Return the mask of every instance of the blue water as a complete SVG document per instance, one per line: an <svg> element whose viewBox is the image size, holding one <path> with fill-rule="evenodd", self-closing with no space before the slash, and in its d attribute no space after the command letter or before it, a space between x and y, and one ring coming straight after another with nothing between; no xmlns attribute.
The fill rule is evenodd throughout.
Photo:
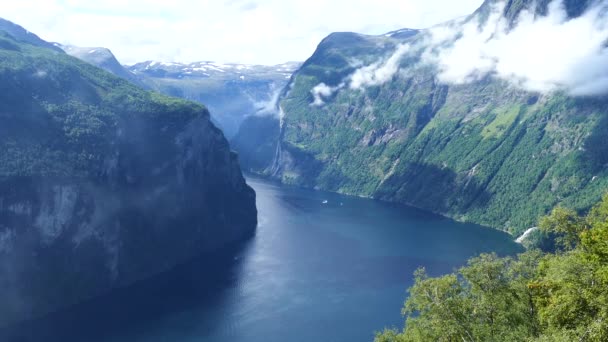
<svg viewBox="0 0 608 342"><path fill-rule="evenodd" d="M24 342L28 341L153 342L228 341L232 342L313 341L372 341L375 332L387 327L403 327L400 311L415 269L423 265L431 275L444 274L466 263L467 259L482 252L494 251L501 255L512 254L520 250L507 234L474 225L459 223L412 208L334 194L283 187L260 179L251 178L247 181L256 190L260 224L255 237L243 244L212 255L206 255L174 270L61 312L0 332L0 340Z"/></svg>

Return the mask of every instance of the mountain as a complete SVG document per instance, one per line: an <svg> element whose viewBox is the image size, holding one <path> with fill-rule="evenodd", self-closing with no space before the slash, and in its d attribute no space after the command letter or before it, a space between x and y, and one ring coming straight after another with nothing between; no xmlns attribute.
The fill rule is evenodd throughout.
<svg viewBox="0 0 608 342"><path fill-rule="evenodd" d="M276 101L279 93L288 82L291 75L300 66L300 62L290 62L274 66L235 64L224 64L207 61L187 64L150 61L138 63L129 67L122 66L109 49L97 47L80 47L55 44L69 54L123 78L143 88L155 90L166 95L183 98L204 104L210 109L213 122L219 126L227 137L233 137L238 131L241 124L246 117L257 114L265 115L272 114L276 106Z"/></svg>
<svg viewBox="0 0 608 342"><path fill-rule="evenodd" d="M599 200L608 187L608 99L597 92L603 88L602 64L606 55L596 55L608 41L602 31L595 32L596 46L569 47L558 43L571 36L549 38L548 33L563 34L582 27L592 29L603 26L605 10L585 11L591 5L606 2L566 1L562 10L558 1L496 1L486 1L474 15L421 31L402 30L403 34L372 36L353 33L334 33L323 40L314 53L293 76L280 101L281 119L277 155L267 172L285 183L408 204L464 221L486 225L518 234L535 224L538 217L559 204L583 211ZM589 58L579 64L571 63L570 51ZM546 68L562 71L565 64L575 72L543 72ZM532 53L519 47L523 41ZM560 51L548 57L545 51ZM594 19L595 25L581 25ZM546 30L552 24L556 30Z"/></svg>
<svg viewBox="0 0 608 342"><path fill-rule="evenodd" d="M16 40L36 46L43 47L47 48L56 52L63 53L63 50L51 43L47 42L43 40L33 33L18 25L2 18L0 18L0 31L3 31L10 35Z"/></svg>
<svg viewBox="0 0 608 342"><path fill-rule="evenodd" d="M204 104L210 109L212 122L221 128L226 136L231 138L231 145L240 155L240 162L246 169L257 172L266 167L273 159L278 139L278 98L291 76L301 66L300 62L290 62L273 66L238 64L223 64L206 61L187 64L149 61L126 67L120 63L109 49L101 47L79 47L70 45L50 44L40 40L41 44L45 44L107 71L145 89L151 89L170 96L179 97ZM416 30L399 30L387 34L405 36L416 32ZM18 26L7 21L7 27ZM24 35L30 35L26 30L21 28Z"/></svg>
<svg viewBox="0 0 608 342"><path fill-rule="evenodd" d="M274 66L231 64L224 64L209 62L198 62L187 64L148 61L130 66L129 70L140 78L143 83L150 88L169 95L183 98L205 104L210 110L214 119L229 138L233 136L246 116L257 114L268 114L274 110L278 94L288 82L293 72L299 67L300 63L292 62Z"/></svg>
<svg viewBox="0 0 608 342"><path fill-rule="evenodd" d="M510 24L514 24L521 12L528 9L537 15L546 15L549 11L550 5L553 3L558 3L562 4L567 14L571 19L580 16L591 4L603 2L601 0L565 0L557 2L553 0L539 0L535 1L525 0L511 0L507 1L501 0L486 0L474 14L486 14L491 11L491 7L497 4L504 3L505 5L503 14Z"/></svg>
<svg viewBox="0 0 608 342"><path fill-rule="evenodd" d="M103 69L117 76L125 79L141 87L145 87L144 83L133 73L128 70L123 66L120 63L109 49L98 47L80 47L69 45L65 45L55 44L70 55Z"/></svg>
<svg viewBox="0 0 608 342"><path fill-rule="evenodd" d="M211 123L209 113L202 105L142 90L127 81L57 50L55 46L2 31L0 39L0 326L44 314L161 272L201 254L241 240L253 234L257 221L254 192L245 182L237 160L222 132Z"/></svg>

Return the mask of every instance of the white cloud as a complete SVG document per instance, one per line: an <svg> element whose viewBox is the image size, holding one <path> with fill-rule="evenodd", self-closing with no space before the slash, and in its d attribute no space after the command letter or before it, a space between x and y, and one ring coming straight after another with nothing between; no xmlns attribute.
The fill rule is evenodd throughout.
<svg viewBox="0 0 608 342"><path fill-rule="evenodd" d="M278 103L282 89L279 88L274 90L268 100L264 101L256 101L251 98L254 108L256 108L256 113L253 115L264 116L268 116L273 115L279 117L279 108Z"/></svg>
<svg viewBox="0 0 608 342"><path fill-rule="evenodd" d="M573 95L596 95L608 93L608 49L605 44L608 40L608 19L598 7L591 8L580 17L569 19L561 1L556 0L550 4L547 16L539 17L527 11L522 12L514 28L509 30L506 21L501 15L504 3L496 6L486 24L480 28L475 20L463 26L460 32L460 37L447 47L435 46L424 54L424 61L438 64L439 72L438 79L443 82L459 84L473 81L490 74L509 81L529 91L548 92L556 90L564 90ZM443 40L437 37L444 34L443 28L431 29L432 43L441 45ZM442 43L450 39L449 34Z"/></svg>
<svg viewBox="0 0 608 342"><path fill-rule="evenodd" d="M505 2L496 3L485 23L481 27L477 18L467 21L459 19L435 26L421 33L422 37L417 43L400 45L391 55L366 66L360 66L360 61L352 59L351 64L359 69L344 79L343 83L335 87L320 83L311 90L314 98L313 105L324 105L324 100L347 85L351 89L362 89L366 87L380 85L391 80L398 73L415 71L420 64L412 64L404 69L400 69L400 61L407 55L414 56L419 53L423 65L435 65L438 70L437 78L440 82L448 84L463 84L473 82L489 75L509 81L516 86L529 91L544 92L563 90L574 96L602 95L608 93L608 0L602 0L577 18L569 18L561 0L554 0L549 6L547 16L538 16L528 11L523 11L511 29L503 15Z"/></svg>
<svg viewBox="0 0 608 342"><path fill-rule="evenodd" d="M349 87L352 89L360 89L369 86L377 86L390 81L399 70L399 63L402 57L410 51L410 46L407 44L403 44L398 46L395 52L385 61L380 61L367 66L362 67L356 70L350 77L350 82Z"/></svg>
<svg viewBox="0 0 608 342"><path fill-rule="evenodd" d="M391 80L400 70L399 65L402 58L411 51L410 44L400 44L396 49L389 57L366 66L361 66L362 62L358 60L350 60L351 67L360 67L350 75L345 78L341 83L336 86L329 86L323 82L316 85L311 91L313 98L312 106L321 106L325 104L324 100L330 97L334 94L348 85L349 88L359 90L371 86L375 86L383 84Z"/></svg>
<svg viewBox="0 0 608 342"><path fill-rule="evenodd" d="M380 34L405 27L420 28L427 27L471 12L481 4L483 0L331 0L176 0L172 1L156 0L108 0L102 1L80 0L21 0L17 1L0 1L0 16L23 26L47 40L80 46L103 46L111 49L123 63L130 63L152 60L188 62L204 60L258 64L276 64L291 60L303 60L309 57L323 37L334 31L351 31L372 34Z"/></svg>
<svg viewBox="0 0 608 342"><path fill-rule="evenodd" d="M330 87L324 83L320 83L311 90L314 100L312 104L314 106L322 106L325 102L323 100L331 96L336 92L341 89L345 87L345 83L341 83L334 87Z"/></svg>

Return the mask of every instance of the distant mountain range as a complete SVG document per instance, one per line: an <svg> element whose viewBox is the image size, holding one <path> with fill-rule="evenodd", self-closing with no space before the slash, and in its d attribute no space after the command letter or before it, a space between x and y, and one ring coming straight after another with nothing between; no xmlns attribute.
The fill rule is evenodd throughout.
<svg viewBox="0 0 608 342"><path fill-rule="evenodd" d="M201 103L208 107L213 119L228 137L232 137L237 131L244 118L251 115L266 115L275 110L278 94L288 82L294 71L302 64L298 62L290 62L274 66L216 63L208 61L185 64L181 63L149 61L123 67L108 48L54 45L71 55L106 70L139 86L169 95L183 98Z"/></svg>
<svg viewBox="0 0 608 342"><path fill-rule="evenodd" d="M157 77L182 78L192 77L201 78L209 78L225 80L245 80L248 78L257 78L275 80L289 79L294 71L302 64L298 62L290 62L283 64L272 66L240 64L224 64L207 61L190 63L190 64L160 62L152 61L141 62L128 67L128 70L137 75L144 75L148 77L159 78Z"/></svg>
<svg viewBox="0 0 608 342"><path fill-rule="evenodd" d="M274 66L234 64L223 64L211 62L198 62L187 64L148 61L131 66L127 69L138 77L144 85L162 93L203 103L208 107L213 116L229 139L236 133L241 123L247 116L272 114L276 108L276 102L278 95L289 81L293 72L299 68L300 62L291 62Z"/></svg>
<svg viewBox="0 0 608 342"><path fill-rule="evenodd" d="M548 44L567 44L565 36L547 41L549 32L566 32L576 26L564 24L574 19L595 24L581 27L602 27L606 22L606 2L569 0L563 2L541 1L510 1L488 0L472 15L425 30L404 29L376 36L345 32L331 34L321 42L314 53L293 76L279 102L281 116L272 123L246 122L241 129L247 133L232 140L249 147L252 154L241 159L256 161L258 170L289 184L409 204L463 221L483 224L517 234L534 225L539 217L558 205L585 210L598 201L608 187L608 99L600 93L606 73L601 61L602 45L605 59L607 36L595 46L577 54L590 54L584 63L570 65L573 57L561 58L570 52ZM250 148L271 136L276 137L275 153ZM246 126L268 128L254 137ZM559 74L565 64L579 70L574 72ZM545 51L560 51L559 55L545 56ZM527 49L543 46L531 55ZM586 11L591 6L600 6L596 11ZM541 54L546 59L535 62Z"/></svg>

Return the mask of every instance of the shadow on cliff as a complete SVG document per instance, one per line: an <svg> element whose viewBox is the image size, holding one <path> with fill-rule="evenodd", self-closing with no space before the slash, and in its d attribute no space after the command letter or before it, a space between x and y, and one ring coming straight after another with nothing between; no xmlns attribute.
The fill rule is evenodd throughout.
<svg viewBox="0 0 608 342"><path fill-rule="evenodd" d="M590 101L596 111L602 113L595 127L592 132L587 138L584 143L584 151L581 158L588 172L595 173L604 171L608 166L608 100L598 100Z"/></svg>
<svg viewBox="0 0 608 342"><path fill-rule="evenodd" d="M244 119L237 133L230 142L231 146L239 153L239 161L242 168L250 171L257 172L264 170L272 164L275 155L280 134L280 123L278 117L271 115L262 116L252 115Z"/></svg>
<svg viewBox="0 0 608 342"><path fill-rule="evenodd" d="M442 168L434 165L418 163L403 162L394 173L380 185L374 194L374 198L385 200L400 202L420 208L443 214L461 214L470 209L486 207L492 195L485 190L485 186L478 181L473 175L459 174L448 168Z"/></svg>
<svg viewBox="0 0 608 342"><path fill-rule="evenodd" d="M157 275L124 288L117 289L98 297L37 319L0 329L0 340L6 342L16 342L105 341L117 334L123 336L149 327L152 322L173 314L201 308L217 311L212 308L222 307L227 295L226 290L232 288L239 282L243 258L250 244L251 238L216 252L204 254L189 262L176 267L170 271Z"/></svg>

